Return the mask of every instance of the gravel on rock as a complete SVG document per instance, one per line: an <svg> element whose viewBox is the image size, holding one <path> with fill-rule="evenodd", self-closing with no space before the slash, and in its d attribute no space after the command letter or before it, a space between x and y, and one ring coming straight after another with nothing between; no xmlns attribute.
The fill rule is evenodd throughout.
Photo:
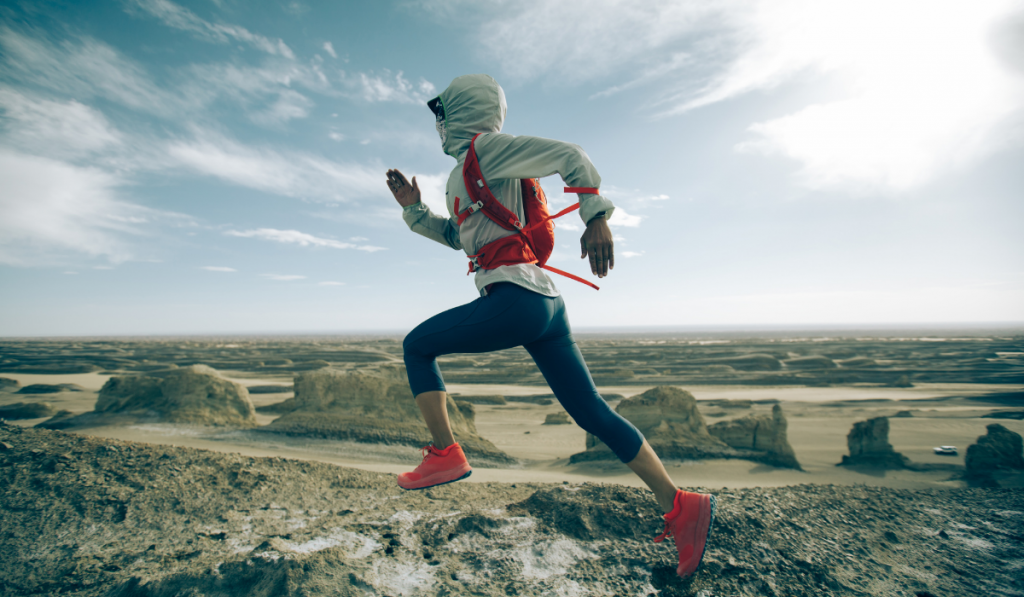
<svg viewBox="0 0 1024 597"><path fill-rule="evenodd" d="M978 488L921 491L813 485L714 491L719 499L718 517L701 571L687 581L675 577L675 550L671 542L651 543L661 529L661 515L649 491L613 485L458 483L415 492L399 490L392 476L314 462L244 456L112 440L0 424L0 595L119 596L480 595L805 596L1024 595L1024 491Z"/></svg>

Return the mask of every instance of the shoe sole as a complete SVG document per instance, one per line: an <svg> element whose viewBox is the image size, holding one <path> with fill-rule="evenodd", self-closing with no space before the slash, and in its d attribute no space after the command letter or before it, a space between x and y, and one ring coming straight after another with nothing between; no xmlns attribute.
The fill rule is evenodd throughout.
<svg viewBox="0 0 1024 597"><path fill-rule="evenodd" d="M419 487L415 487L411 488L399 486L403 489L409 491L413 491L426 489L446 484L453 483L467 478L472 475L472 470L469 470L463 475L457 478L432 484Z"/></svg>
<svg viewBox="0 0 1024 597"><path fill-rule="evenodd" d="M717 501L715 495L710 495L710 516L704 543L700 557L693 573L686 575L680 574L677 568L677 575L683 578L687 578L695 575L697 571L699 571L704 556L706 552L707 546L710 539L716 515Z"/></svg>

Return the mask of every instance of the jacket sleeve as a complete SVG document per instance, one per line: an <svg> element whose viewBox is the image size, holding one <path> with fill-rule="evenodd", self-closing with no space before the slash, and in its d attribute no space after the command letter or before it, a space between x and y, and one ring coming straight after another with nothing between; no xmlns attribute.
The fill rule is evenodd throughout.
<svg viewBox="0 0 1024 597"><path fill-rule="evenodd" d="M442 217L432 213L428 206L423 201L403 208L403 219L412 231L425 237L450 247L456 250L461 250L462 246L458 227L453 224L451 219Z"/></svg>
<svg viewBox="0 0 1024 597"><path fill-rule="evenodd" d="M529 136L515 136L497 133L480 136L476 143L477 153L482 171L487 180L541 178L558 173L568 187L580 187L599 188L601 179L596 169L583 149L577 145L561 141ZM605 212L607 218L611 217L615 205L610 200L598 194L580 193L580 217L587 222L600 212Z"/></svg>

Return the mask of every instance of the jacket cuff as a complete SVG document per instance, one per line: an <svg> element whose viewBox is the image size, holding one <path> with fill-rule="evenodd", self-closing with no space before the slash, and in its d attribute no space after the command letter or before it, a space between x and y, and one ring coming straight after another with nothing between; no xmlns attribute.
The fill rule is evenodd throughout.
<svg viewBox="0 0 1024 597"><path fill-rule="evenodd" d="M579 212L581 218L585 224L595 217L599 212L605 212L606 219L610 219L615 208L614 204L608 199L600 195L590 194L579 194L580 207Z"/></svg>
<svg viewBox="0 0 1024 597"><path fill-rule="evenodd" d="M409 228L411 229L415 223L419 221L423 215L429 212L429 208L422 201L412 205L403 207L403 219Z"/></svg>

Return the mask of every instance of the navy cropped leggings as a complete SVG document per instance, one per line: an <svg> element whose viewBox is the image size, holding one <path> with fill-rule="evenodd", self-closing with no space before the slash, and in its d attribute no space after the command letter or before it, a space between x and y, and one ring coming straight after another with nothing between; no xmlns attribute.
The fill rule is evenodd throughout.
<svg viewBox="0 0 1024 597"><path fill-rule="evenodd" d="M488 295L430 318L411 331L404 340L404 358L413 395L431 391L446 391L435 357L456 353L481 353L522 346L529 352L558 400L578 425L604 442L624 463L634 460L645 438L632 424L610 408L598 392L588 369L571 333L562 297L547 297L510 283L497 283Z"/></svg>

